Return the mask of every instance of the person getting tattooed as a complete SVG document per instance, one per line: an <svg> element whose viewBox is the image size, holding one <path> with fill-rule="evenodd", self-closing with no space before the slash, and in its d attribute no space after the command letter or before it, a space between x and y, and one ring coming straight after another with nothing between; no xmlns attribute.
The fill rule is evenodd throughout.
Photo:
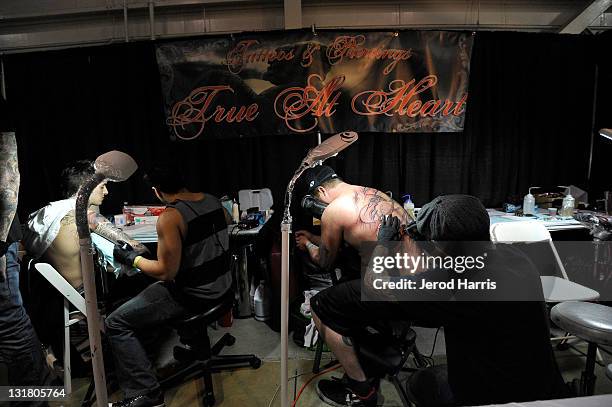
<svg viewBox="0 0 612 407"><path fill-rule="evenodd" d="M300 230L296 232L296 245L303 250L307 250L312 260L326 271L332 270L337 260L342 245L347 244L358 251L362 242L372 242L377 240L382 220L386 217L396 217L404 227L413 221L403 207L384 193L373 188L345 183L331 167L322 165L305 171L299 183L306 184L307 193L327 205L321 216L321 236L316 236L306 231ZM313 315L317 329L345 370L346 374L342 380L332 381L321 380L317 386L317 391L322 401L335 406L350 405L364 407L376 407L378 382L365 376L354 355L353 344L349 335L339 333L321 324L317 316ZM335 289L344 287L353 288L348 283L342 283L319 293L313 298L321 300L321 295ZM360 295L352 290L350 298L360 302ZM347 300L347 295L334 296L336 301ZM360 284L360 280L351 280L350 283Z"/></svg>
<svg viewBox="0 0 612 407"><path fill-rule="evenodd" d="M302 230L296 231L296 241L298 248L308 251L312 260L326 271L330 271L336 260L340 246L343 241L357 250L361 242L377 240L377 234L382 218L387 215L398 217L402 225L408 225L412 220L408 214L401 205L382 192L372 188L348 184L339 177L331 167L323 165L305 171L300 182L306 182L308 189L308 193L314 196L320 201L328 205L321 218L321 237Z"/></svg>
<svg viewBox="0 0 612 407"><path fill-rule="evenodd" d="M95 171L91 162L86 160L81 160L70 165L62 173L64 200L56 201L31 214L28 219L24 242L27 250L35 259L40 259L53 265L64 278L74 287L78 289L82 286L82 281L79 250L79 242L75 218L75 204L76 196L81 185L93 175ZM99 235L115 243L120 240L127 241L138 251L143 253L148 250L141 244L132 240L123 232L118 229L99 213L99 208L108 192L106 188L106 182L102 182L92 192L89 202L88 219L91 232Z"/></svg>
<svg viewBox="0 0 612 407"><path fill-rule="evenodd" d="M73 163L63 170L61 188L65 199L53 202L29 215L24 234L23 242L28 254L36 260L49 263L78 291L82 291L82 282L79 239L75 217L76 196L81 185L94 175L95 170L91 161L81 160ZM48 352L56 357L59 363L63 356L63 316L62 311L63 297L43 279L32 278L31 291L36 293L29 307L33 324L42 342L48 347ZM147 251L145 247L137 242L133 241L123 232L114 227L110 222L99 213L99 208L108 192L106 188L106 182L102 182L94 189L89 198L88 221L94 242L95 233L114 243L119 240L128 241L141 252ZM85 365L78 352L74 348L71 354L71 364L72 372L75 377L86 373L89 367Z"/></svg>

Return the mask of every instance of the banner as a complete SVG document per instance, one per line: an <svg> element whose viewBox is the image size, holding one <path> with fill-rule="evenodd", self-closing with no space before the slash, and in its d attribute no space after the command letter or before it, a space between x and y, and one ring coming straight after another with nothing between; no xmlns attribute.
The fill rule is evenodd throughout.
<svg viewBox="0 0 612 407"><path fill-rule="evenodd" d="M157 44L156 50L166 114L166 121L173 139L192 140L200 138L311 133L319 131L326 134L349 130L360 132L459 132L463 130L473 36L468 33L436 31L364 32L298 30L294 31L235 35L221 38L202 38Z"/></svg>

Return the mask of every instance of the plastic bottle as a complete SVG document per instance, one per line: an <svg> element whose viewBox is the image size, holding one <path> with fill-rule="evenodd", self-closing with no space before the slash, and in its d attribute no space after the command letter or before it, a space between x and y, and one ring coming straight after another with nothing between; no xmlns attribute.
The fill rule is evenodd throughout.
<svg viewBox="0 0 612 407"><path fill-rule="evenodd" d="M232 205L232 218L234 222L235 223L239 223L240 219L240 215L239 208L238 204L234 201Z"/></svg>
<svg viewBox="0 0 612 407"><path fill-rule="evenodd" d="M255 315L255 306L254 299L257 288L256 283L255 285L255 280L254 276L251 280L250 285L250 292L249 290L250 301L251 313Z"/></svg>
<svg viewBox="0 0 612 407"><path fill-rule="evenodd" d="M568 190L568 193L564 198L562 202L562 206L560 211L559 214L562 218L569 218L573 217L574 213L575 203L575 199Z"/></svg>
<svg viewBox="0 0 612 407"><path fill-rule="evenodd" d="M412 195L408 194L403 196L404 201L403 206L406 211L411 218L412 220L416 219L414 211L415 207L414 203L411 200L411 196Z"/></svg>
<svg viewBox="0 0 612 407"><path fill-rule="evenodd" d="M125 225L127 226L131 225L134 221L134 217L132 211L127 209L128 203L126 200L123 204L122 212L125 218Z"/></svg>
<svg viewBox="0 0 612 407"><path fill-rule="evenodd" d="M533 194L532 196L531 190L535 188L541 188L539 187L530 187L527 195L525 195L523 203L523 214L526 215L534 215L535 213L535 198Z"/></svg>
<svg viewBox="0 0 612 407"><path fill-rule="evenodd" d="M266 293L265 282L262 280L257 288L255 292L254 298L255 314L255 319L259 321L267 321L270 317L270 306L269 299Z"/></svg>

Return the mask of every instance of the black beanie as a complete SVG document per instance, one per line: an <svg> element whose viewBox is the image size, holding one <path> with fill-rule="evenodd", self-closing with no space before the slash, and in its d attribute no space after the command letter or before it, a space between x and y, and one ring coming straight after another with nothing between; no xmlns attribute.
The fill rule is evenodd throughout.
<svg viewBox="0 0 612 407"><path fill-rule="evenodd" d="M416 222L418 232L428 240L443 241L490 241L489 232L490 221L487 211L478 198L468 195L444 195L436 198L423 206L418 213Z"/></svg>

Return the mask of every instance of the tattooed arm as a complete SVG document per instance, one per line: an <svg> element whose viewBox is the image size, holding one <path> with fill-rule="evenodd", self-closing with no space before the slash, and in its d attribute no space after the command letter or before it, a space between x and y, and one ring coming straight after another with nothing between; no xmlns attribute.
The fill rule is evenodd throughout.
<svg viewBox="0 0 612 407"><path fill-rule="evenodd" d="M338 251L343 239L343 215L337 206L331 204L323 214L321 221L321 235L319 248L313 245L308 247L308 249L311 259L323 269L329 271L331 270L337 258Z"/></svg>
<svg viewBox="0 0 612 407"><path fill-rule="evenodd" d="M120 240L127 242L138 252L144 253L149 251L143 244L133 239L124 232L115 227L108 219L96 212L90 209L88 213L88 220L91 231L115 243Z"/></svg>
<svg viewBox="0 0 612 407"><path fill-rule="evenodd" d="M2 132L0 135L0 244L6 246L9 231L15 215L18 201L18 193L20 181L20 176L18 167L17 148L15 134L14 132ZM0 281L4 281L6 265L5 248L3 246L0 261Z"/></svg>

